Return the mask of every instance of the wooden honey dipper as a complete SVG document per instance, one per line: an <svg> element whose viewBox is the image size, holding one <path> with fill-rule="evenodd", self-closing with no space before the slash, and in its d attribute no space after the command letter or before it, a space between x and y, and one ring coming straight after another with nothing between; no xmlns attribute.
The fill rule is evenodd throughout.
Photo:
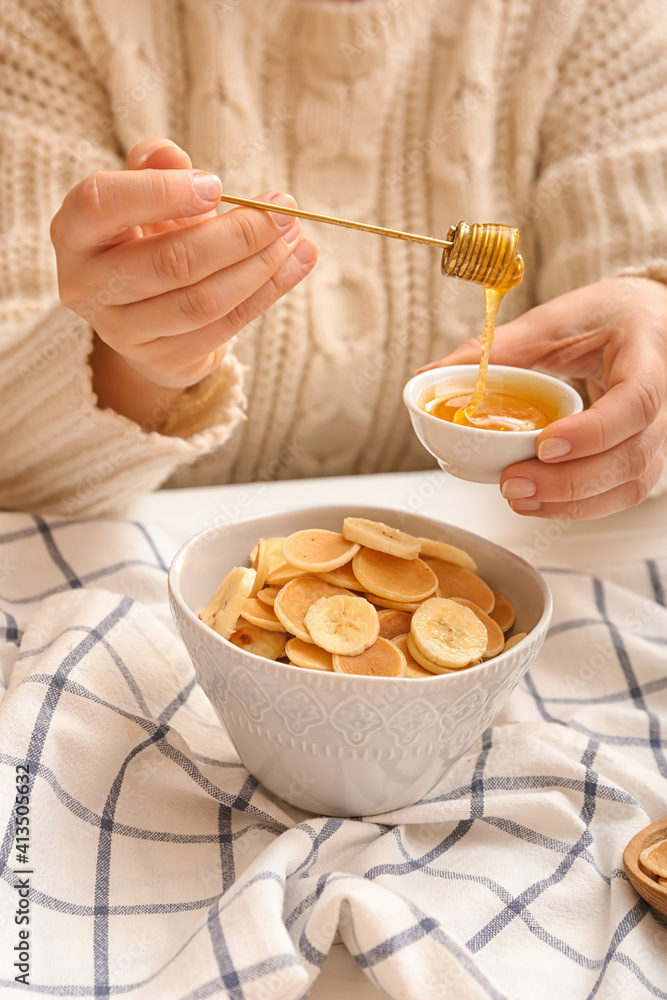
<svg viewBox="0 0 667 1000"><path fill-rule="evenodd" d="M443 249L441 268L444 274L479 283L488 287L509 289L520 281L523 270L523 260L517 252L518 229L506 225L494 223L469 225L463 221L449 229L447 240L443 240L347 220L264 202L222 194L220 200L224 202L326 223L398 239L436 246Z"/></svg>

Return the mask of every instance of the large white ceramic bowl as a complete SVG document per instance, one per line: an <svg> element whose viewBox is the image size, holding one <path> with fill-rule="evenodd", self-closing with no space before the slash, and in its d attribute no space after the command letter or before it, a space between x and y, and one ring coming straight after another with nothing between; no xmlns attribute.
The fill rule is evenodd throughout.
<svg viewBox="0 0 667 1000"><path fill-rule="evenodd" d="M458 478L481 483L498 483L505 468L512 464L534 458L536 453L536 442L541 430L507 431L489 430L452 423L426 412L423 407L435 397L450 392L473 391L480 366L475 364L444 367L428 370L414 377L405 385L403 395L415 432L424 446L438 461L441 468ZM525 391L529 397L541 397L552 405L560 418L579 412L583 409L583 402L577 391L560 379L528 369L489 365L486 388L493 391Z"/></svg>
<svg viewBox="0 0 667 1000"><path fill-rule="evenodd" d="M543 576L517 555L474 534L416 514L375 507L320 506L255 516L207 529L184 544L174 558L169 575L169 595L174 620L194 664L198 679L248 771L276 796L309 812L340 816L374 815L411 804L428 794L457 759L473 745L503 705L543 645L551 615L552 600ZM344 516L353 515L383 521L412 533L453 543L471 552L482 578L509 598L518 613L514 631L527 631L528 637L504 654L461 672L420 679L351 676L305 669L261 658L229 643L196 617L232 566L248 564L248 554L259 538L283 535L311 526L341 531Z"/></svg>

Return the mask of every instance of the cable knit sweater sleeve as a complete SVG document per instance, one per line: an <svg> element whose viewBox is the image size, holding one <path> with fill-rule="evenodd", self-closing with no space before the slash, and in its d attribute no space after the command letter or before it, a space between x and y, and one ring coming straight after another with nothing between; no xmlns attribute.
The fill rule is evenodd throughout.
<svg viewBox="0 0 667 1000"><path fill-rule="evenodd" d="M593 0L589 3L554 6L542 11L544 35L570 34L570 40L541 123L538 179L525 213L528 225L535 225L539 260L538 301L545 301L572 288L617 274L635 274L667 282L667 7L652 0Z"/></svg>
<svg viewBox="0 0 667 1000"><path fill-rule="evenodd" d="M161 483L179 465L194 459L225 441L242 415L241 373L237 361L229 356L216 376L216 416L203 424L216 426L186 438L157 433L167 413L158 411L144 428L110 410L98 409L87 360L92 346L92 327L58 302L53 252L49 237L49 222L71 185L94 170L120 169L124 162L115 144L113 120L123 109L113 108L69 26L60 18L60 5L28 0L4 0L0 12L0 38L4 35L0 89L0 273L0 421L2 448L0 475L0 508L59 512L102 512L123 504ZM122 283L124 275L114 275L111 280ZM92 314L100 303L89 302Z"/></svg>

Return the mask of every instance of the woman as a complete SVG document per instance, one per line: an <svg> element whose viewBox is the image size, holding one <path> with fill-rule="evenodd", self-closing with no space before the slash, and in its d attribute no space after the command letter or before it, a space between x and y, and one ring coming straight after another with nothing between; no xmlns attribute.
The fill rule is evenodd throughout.
<svg viewBox="0 0 667 1000"><path fill-rule="evenodd" d="M71 0L30 5L8 0L0 14L10 37L2 101L3 283L6 298L0 373L4 461L0 501L5 508L102 512L166 481L178 485L422 468L432 463L410 431L399 391L414 369L444 355L445 363L476 360L480 345L463 342L481 329L481 289L440 275L438 253L424 247L326 227L241 208L213 218L221 184L232 194L270 198L289 190L304 208L418 232L442 234L459 219L519 224L527 276L507 299L492 361L543 368L585 380L593 406L584 414L553 424L540 435L539 459L506 470L500 488L515 510L540 516L598 517L638 502L655 486L663 467L667 429L667 270L662 242L667 220L667 14L650 0L564 0L552 7L544 0L350 0L166 0L158 7L145 0Z"/></svg>

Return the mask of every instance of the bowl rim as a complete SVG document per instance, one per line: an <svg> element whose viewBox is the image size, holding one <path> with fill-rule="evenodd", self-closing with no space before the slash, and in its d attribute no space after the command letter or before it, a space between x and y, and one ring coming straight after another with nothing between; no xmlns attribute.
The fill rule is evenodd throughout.
<svg viewBox="0 0 667 1000"><path fill-rule="evenodd" d="M266 658L239 648L214 631L193 613L186 603L180 591L179 578L189 552L194 546L237 524L250 524L279 516L286 516L303 512L339 509L342 516L367 516L382 511L391 514L393 509L361 504L354 506L352 514L350 504L312 504L267 511L254 514L202 529L182 544L175 554L170 564L167 581L169 594L187 620L201 633L218 641L222 650L230 647L263 666L270 662L275 667L303 673L304 668ZM538 621L527 635L526 639L550 621L553 609L553 601L550 589L543 575L525 559L503 546L466 529L416 512L408 512L414 516L453 530L491 547L518 566L527 569L540 589L544 602L544 608ZM438 674L424 678L368 676L364 675L342 674L331 671L311 671L319 676L339 678L333 683L344 683L357 676L360 682L410 684L413 691L415 682L434 684L436 680L447 683L449 678L462 674L471 675L484 672L488 666L495 664L518 648L518 644L511 649L474 666L450 673Z"/></svg>
<svg viewBox="0 0 667 1000"><path fill-rule="evenodd" d="M504 441L523 440L537 437L546 428L518 431L497 431L492 428L469 427L461 424L451 424L429 413L418 405L414 397L415 385L419 382L426 381L425 376L432 375L434 382L449 376L455 380L457 370L465 369L470 374L479 370L479 364L460 364L430 369L413 376L403 387L403 401L407 408L415 415L442 428L443 424L448 428L454 428L457 433L492 434L502 433ZM566 394L573 402L573 409L566 416L571 416L582 411L584 407L583 399L574 387L562 379L533 369L514 366L489 364L488 374L515 372L532 375L537 381L555 383L565 388Z"/></svg>

